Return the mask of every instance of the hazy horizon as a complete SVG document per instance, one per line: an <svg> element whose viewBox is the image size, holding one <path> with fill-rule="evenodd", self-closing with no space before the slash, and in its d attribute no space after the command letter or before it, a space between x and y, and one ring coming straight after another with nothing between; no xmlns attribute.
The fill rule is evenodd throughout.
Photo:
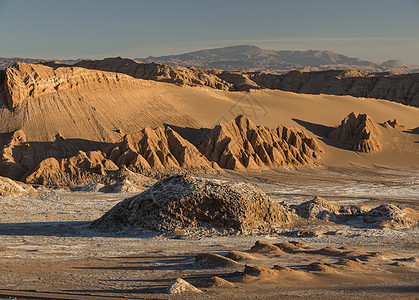
<svg viewBox="0 0 419 300"><path fill-rule="evenodd" d="M379 63L392 59L399 59L411 64L419 64L419 0L392 1L388 0L376 0L340 2L330 0L308 1L275 1L267 0L258 2L233 0L226 2L218 0L202 3L181 0L175 2L162 0L153 2L124 0L117 3L106 0L77 1L65 2L46 0L33 1L17 0L0 0L0 25L8 30L1 31L0 57L18 57L48 59L102 58L120 56L133 58L179 54L198 50L248 44L268 50L329 50L348 56Z"/></svg>

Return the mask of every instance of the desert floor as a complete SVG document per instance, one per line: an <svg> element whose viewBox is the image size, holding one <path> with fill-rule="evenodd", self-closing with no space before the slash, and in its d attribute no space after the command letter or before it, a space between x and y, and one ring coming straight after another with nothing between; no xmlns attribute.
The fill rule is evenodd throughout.
<svg viewBox="0 0 419 300"><path fill-rule="evenodd" d="M41 188L37 192L28 195L3 197L0 215L0 297L74 299L117 298L168 298L166 291L171 282L179 277L202 289L204 293L176 296L182 298L252 299L337 298L389 299L394 298L418 299L419 291L419 229L399 230L364 228L357 224L345 225L318 224L299 228L286 228L282 233L262 236L197 237L187 238L178 236L166 237L157 236L123 237L102 234L89 229L89 223L100 216L130 194L111 194L88 192L74 192ZM296 204L321 196L330 201L342 204L366 204L371 206L382 203L392 203L419 209L419 171L404 171L381 168L358 169L318 168L303 168L272 171L225 172L214 174L199 174L198 176L234 181L247 181L257 186L276 200ZM327 247L340 247L353 253L380 253L379 258L362 261L358 267L348 267L341 272L312 272L309 278L294 276L287 278L237 282L234 287L201 287L204 281L214 275L233 281L244 267L232 268L205 269L194 264L196 254L209 252L224 255L231 250L248 251L258 239L272 244L291 240L303 242L316 249ZM293 268L308 266L312 262L330 263L336 261L338 257L307 250L283 255L261 255L251 264L271 268L277 264Z"/></svg>

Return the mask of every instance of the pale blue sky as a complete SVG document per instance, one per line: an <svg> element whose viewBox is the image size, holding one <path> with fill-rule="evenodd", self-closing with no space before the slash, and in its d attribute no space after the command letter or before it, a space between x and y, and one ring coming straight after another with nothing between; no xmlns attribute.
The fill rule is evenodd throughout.
<svg viewBox="0 0 419 300"><path fill-rule="evenodd" d="M304 50L313 49L332 50L353 57L379 62L391 59L401 59L407 62L419 64L419 0L260 0L256 1L240 0L156 0L152 1L116 0L0 0L0 57L67 58L102 58L111 56L140 57L182 53L195 50L243 44L255 45L265 49L282 50Z"/></svg>

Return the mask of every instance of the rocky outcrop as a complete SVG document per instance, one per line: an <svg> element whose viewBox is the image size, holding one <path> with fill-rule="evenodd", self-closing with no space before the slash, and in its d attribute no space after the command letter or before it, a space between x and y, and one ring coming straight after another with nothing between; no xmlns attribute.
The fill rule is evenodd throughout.
<svg viewBox="0 0 419 300"><path fill-rule="evenodd" d="M119 58L109 58L102 60L91 60L81 61L75 64L74 66L97 70L126 74L135 78L165 82L183 85L199 85L224 90L234 90L233 85L214 75L212 71L203 69L189 68L178 66L172 66L156 63L142 63L131 59Z"/></svg>
<svg viewBox="0 0 419 300"><path fill-rule="evenodd" d="M399 124L397 120L395 119L392 120L394 121L388 120L385 122L379 125L382 125L383 127L390 128L400 128L404 127L403 125Z"/></svg>
<svg viewBox="0 0 419 300"><path fill-rule="evenodd" d="M6 69L4 86L6 99L9 108L14 109L26 101L50 94L58 94L58 92L78 91L83 90L94 90L100 87L105 89L110 86L117 85L122 81L133 82L132 78L123 74L104 72L97 70L88 70L85 68L69 67L71 66L54 68L39 64L35 65L18 62L12 67Z"/></svg>
<svg viewBox="0 0 419 300"><path fill-rule="evenodd" d="M382 204L374 208L363 205L341 205L330 202L320 197L315 197L314 199L300 204L291 206L291 209L300 217L304 219L315 220L338 223L345 223L349 221L353 222L357 221L359 225L367 227L372 226L382 228L402 228L415 227L419 225L419 211L410 208L402 207L391 204Z"/></svg>
<svg viewBox="0 0 419 300"><path fill-rule="evenodd" d="M391 73L375 73L367 71L343 70L329 70L327 71L314 72L300 71L292 71L286 74L282 75L271 74L263 72L254 73L249 75L249 79L256 83L260 88L276 89L293 92L308 94L350 95L356 97L384 99L400 103L407 105L419 107L419 73L407 74L399 75Z"/></svg>
<svg viewBox="0 0 419 300"><path fill-rule="evenodd" d="M33 157L34 154L31 145L27 142L27 138L25 133L21 130L16 130L18 131L11 132L7 134L3 134L2 144L0 140L0 175L11 178L11 179L18 180L25 174L27 170L35 165Z"/></svg>
<svg viewBox="0 0 419 300"><path fill-rule="evenodd" d="M383 204L366 213L363 217L364 222L378 227L385 228L398 228L415 227L419 225L419 211L409 208L405 208L391 204Z"/></svg>
<svg viewBox="0 0 419 300"><path fill-rule="evenodd" d="M16 172L15 178L20 179L25 173L24 181L33 183L58 186L63 185L86 186L95 180L106 187L91 187L103 190L117 190L115 178L109 178L109 172L117 171L136 172L155 176L181 170L192 170L196 171L219 170L221 162L223 168L234 169L255 169L290 166L295 166L310 163L314 157L318 156L319 149L316 141L306 136L302 131L295 128L289 129L282 126L273 131L262 126L256 126L249 120L241 116L234 121L220 125L211 132L209 140L200 145L200 150L169 127L152 129L146 128L137 133L125 135L120 141L107 147L102 151L80 151L75 155L69 154L74 151L62 136L57 135L55 141L48 146L47 157L34 166L33 151L26 155L22 151L18 152L9 149L20 143L23 137L16 133L12 143L5 147L5 157L10 157L9 162L3 163L1 171L10 170ZM124 184L125 180L119 180L121 192L136 189L135 185L131 188L128 183ZM226 154L215 156L221 144ZM219 132L218 127L228 129L223 131ZM230 139L227 145L221 140ZM229 160L225 160L224 156L233 157ZM29 143L26 149L32 149ZM25 163L29 158L31 163Z"/></svg>
<svg viewBox="0 0 419 300"><path fill-rule="evenodd" d="M243 116L239 116L234 120L219 124L212 131L200 145L198 148L209 160L217 163L221 168L232 169L258 169L272 167L281 167L303 165L311 163L313 158L318 158L320 151L319 146L314 139L309 137L300 129L281 126L275 129L270 129L264 126L257 126L251 121Z"/></svg>
<svg viewBox="0 0 419 300"><path fill-rule="evenodd" d="M158 182L148 190L137 196L123 200L99 219L92 223L91 228L107 232L134 233L138 231L151 230L161 234L176 230L181 230L188 234L206 233L216 231L220 234L227 234L233 232L247 232L253 230L264 231L276 226L280 227L290 223L293 216L280 204L269 197L260 190L248 184L243 183L235 184L222 183L181 175L177 175L162 180Z"/></svg>
<svg viewBox="0 0 419 300"><path fill-rule="evenodd" d="M8 196L13 195L26 194L29 192L30 188L28 188L24 187L21 183L16 182L8 178L2 177L0 177L0 196Z"/></svg>
<svg viewBox="0 0 419 300"><path fill-rule="evenodd" d="M291 71L285 74L279 74L264 72L245 72L223 71L175 66L171 66L155 63L144 64L130 59L112 58L99 61L82 61L74 65L82 67L127 74L136 78L190 85L200 85L223 90L236 91L242 91L253 89L268 88L307 94L320 94L349 95L357 97L384 99L419 107L419 74L417 73L399 75L387 72L373 72L365 70L329 70L316 72L300 71Z"/></svg>
<svg viewBox="0 0 419 300"><path fill-rule="evenodd" d="M379 152L382 148L381 138L382 134L380 124L376 123L373 119L366 114L360 114L357 112L353 112L343 119L340 126L332 131L329 135L329 138L332 139L352 143L352 150L359 152L372 153ZM397 123L396 120L392 123L395 127ZM392 127L389 123L385 122Z"/></svg>
<svg viewBox="0 0 419 300"><path fill-rule="evenodd" d="M138 171L146 169L208 169L219 168L216 164L209 161L197 150L195 146L183 138L169 127L154 129L146 128L137 133L125 135L121 141L111 146L104 150L107 154L108 158L115 162L118 167L124 166L133 171Z"/></svg>
<svg viewBox="0 0 419 300"><path fill-rule="evenodd" d="M298 216L307 219L316 219L325 221L338 222L346 221L349 218L361 215L363 213L370 211L371 209L370 207L362 205L341 205L330 202L325 199L321 197L315 197L314 199L293 207Z"/></svg>
<svg viewBox="0 0 419 300"><path fill-rule="evenodd" d="M106 175L106 172L118 170L118 167L111 161L105 158L102 152L98 151L91 151L86 153L81 150L78 155L68 158L58 160L52 157L44 160L32 169L24 176L23 180L28 183L33 183L51 186L67 185L71 184L76 185L80 185L90 183L95 181L100 182L102 176Z"/></svg>

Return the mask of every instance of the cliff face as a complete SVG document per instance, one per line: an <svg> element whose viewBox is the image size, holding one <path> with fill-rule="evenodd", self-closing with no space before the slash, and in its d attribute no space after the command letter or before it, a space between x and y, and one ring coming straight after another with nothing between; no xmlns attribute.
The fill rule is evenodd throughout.
<svg viewBox="0 0 419 300"><path fill-rule="evenodd" d="M259 86L263 88L276 89L300 93L311 94L316 94L349 95L357 97L384 99L400 103L407 105L419 107L419 73L413 74L396 75L391 73L376 73L365 71L330 70L330 71L313 72L295 71L290 72L284 75L279 75L263 73L254 73L248 77Z"/></svg>
<svg viewBox="0 0 419 300"><path fill-rule="evenodd" d="M16 108L25 101L38 98L45 95L70 92L70 91L87 90L91 90L118 85L122 82L133 83L134 81L131 77L121 74L88 70L84 68L68 67L53 68L42 65L34 65L22 63L17 63L11 68L7 68L5 74L4 88L7 104L12 109Z"/></svg>

